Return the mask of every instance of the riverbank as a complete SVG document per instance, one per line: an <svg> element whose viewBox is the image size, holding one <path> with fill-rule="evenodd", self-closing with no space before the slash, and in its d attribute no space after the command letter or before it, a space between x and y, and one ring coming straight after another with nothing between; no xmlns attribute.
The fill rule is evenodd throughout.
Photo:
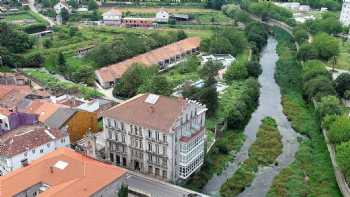
<svg viewBox="0 0 350 197"><path fill-rule="evenodd" d="M298 148L297 135L292 129L290 124L282 111L280 90L274 78L275 70L275 64L279 58L276 52L277 41L271 37L270 37L266 46L261 53L260 63L263 71L259 78L259 82L261 86L259 101L259 105L256 111L252 114L251 118L245 128L244 133L246 137L246 140L240 150L236 155L236 158L226 168L221 175L217 176L210 180L204 188L203 192L211 195L212 196L220 196L219 191L221 187L238 169L243 162L249 158L249 154L248 153L249 149L256 139L256 134L259 128L261 122L265 117L270 116L275 118L282 136L283 150L281 155L279 155L278 160L279 166L275 168L266 168L259 170L256 177L249 188L246 188L245 193L241 196L264 196L268 191L273 179L283 168L288 166L294 159L294 155Z"/></svg>
<svg viewBox="0 0 350 197"><path fill-rule="evenodd" d="M276 31L276 37L279 41L278 52L280 59L277 63L276 79L281 88L282 94L282 99L283 111L291 122L294 129L298 132L307 136L301 143L294 162L282 171L274 180L270 190L267 195L269 197L292 196L322 196L326 197L330 196L335 197L341 196L336 181L332 168L331 161L320 128L320 124L315 113L314 109L303 100L302 85L302 65L296 59L296 50L291 38L287 35L280 31Z"/></svg>
<svg viewBox="0 0 350 197"><path fill-rule="evenodd" d="M275 163L276 158L282 153L282 146L283 146L281 141L282 137L277 127L277 123L272 117L267 117L263 119L258 132L256 141L252 145L249 150L249 158L241 165L237 171L220 189L220 193L222 197L232 197L237 195L243 191L247 186L249 186L254 179L259 168L271 165L271 164ZM278 165L278 163L275 164Z"/></svg>

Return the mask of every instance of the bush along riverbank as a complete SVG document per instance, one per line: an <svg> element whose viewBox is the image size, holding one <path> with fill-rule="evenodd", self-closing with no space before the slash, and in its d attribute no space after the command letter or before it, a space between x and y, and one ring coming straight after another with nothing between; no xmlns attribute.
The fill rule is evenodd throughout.
<svg viewBox="0 0 350 197"><path fill-rule="evenodd" d="M257 134L256 141L252 145L249 150L249 159L243 162L239 168L233 176L221 187L220 192L221 196L226 197L232 197L237 195L243 191L253 180L257 171L258 171L258 167L268 166L273 164L278 156L282 153L283 146L281 140L281 136L278 130L277 125L275 120L270 117L267 117L262 120L262 123Z"/></svg>
<svg viewBox="0 0 350 197"><path fill-rule="evenodd" d="M279 29L274 29L275 35L279 42L278 47L279 61L277 62L276 79L281 89L283 98L282 99L283 111L291 122L294 129L307 137L301 143L294 162L275 177L267 197L300 196L336 197L341 196L338 188L325 142L320 129L320 122L314 108L310 102L306 102L303 96L308 97L310 94L304 94L303 87L305 84L303 77L303 66L296 60L296 51L293 39L285 32ZM314 91L322 91L316 87ZM311 94L315 96L320 95L315 92L310 91L317 94Z"/></svg>
<svg viewBox="0 0 350 197"><path fill-rule="evenodd" d="M245 136L241 130L249 118L251 114L256 108L259 95L259 85L256 79L250 78L246 80L237 81L229 86L224 94L219 98L219 106L215 116L208 119L207 122L207 129L215 129L215 125L218 123L230 120L231 115L240 114L241 121L240 124L227 124L227 128L222 132L218 132L216 141L212 149L206 154L204 163L200 171L191 176L187 182L183 186L196 191L201 191L210 179L216 174L221 174L227 164L235 158L235 154L241 147L245 140ZM240 105L239 109L236 108ZM237 113L233 113L234 110Z"/></svg>

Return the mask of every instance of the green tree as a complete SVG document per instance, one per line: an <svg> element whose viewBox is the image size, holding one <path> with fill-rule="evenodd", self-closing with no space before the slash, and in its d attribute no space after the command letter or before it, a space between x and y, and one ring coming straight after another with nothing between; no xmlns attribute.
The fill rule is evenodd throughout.
<svg viewBox="0 0 350 197"><path fill-rule="evenodd" d="M76 69L72 72L70 77L72 81L76 82L77 83L81 82L85 84L92 85L94 84L94 68L89 65L82 65L77 69Z"/></svg>
<svg viewBox="0 0 350 197"><path fill-rule="evenodd" d="M345 92L348 90L350 90L350 74L348 73L343 73L339 75L335 80L335 88L337 92L337 93L340 97L344 97L345 96Z"/></svg>
<svg viewBox="0 0 350 197"><path fill-rule="evenodd" d="M257 78L262 72L262 69L260 63L257 61L253 61L255 60L248 62L247 65L246 65L249 76Z"/></svg>
<svg viewBox="0 0 350 197"><path fill-rule="evenodd" d="M336 146L336 160L338 165L348 181L350 178L350 141L346 142L344 142Z"/></svg>
<svg viewBox="0 0 350 197"><path fill-rule="evenodd" d="M226 37L221 37L215 37L210 40L209 53L216 54L233 54L234 48L230 42Z"/></svg>
<svg viewBox="0 0 350 197"><path fill-rule="evenodd" d="M65 73L66 69L66 61L64 56L62 52L59 52L57 58L57 68L60 73Z"/></svg>
<svg viewBox="0 0 350 197"><path fill-rule="evenodd" d="M118 192L118 197L127 197L128 195L128 186L122 185Z"/></svg>
<svg viewBox="0 0 350 197"><path fill-rule="evenodd" d="M186 31L180 30L177 32L177 40L182 40L188 37L186 33L184 32Z"/></svg>
<svg viewBox="0 0 350 197"><path fill-rule="evenodd" d="M52 43L53 44L51 40L52 39L46 39L43 41L43 45L45 48L49 48L52 47Z"/></svg>
<svg viewBox="0 0 350 197"><path fill-rule="evenodd" d="M207 81L212 78L214 78L218 75L218 71L222 68L223 68L222 64L219 62L211 61L211 60L204 64L202 68L199 72L200 76L206 81Z"/></svg>
<svg viewBox="0 0 350 197"><path fill-rule="evenodd" d="M19 53L23 52L28 49L32 48L33 45L35 40L33 38L29 37L29 35L21 31L18 31L14 26L8 25L10 24L0 22L0 46L7 48L8 51L12 53Z"/></svg>
<svg viewBox="0 0 350 197"><path fill-rule="evenodd" d="M327 78L323 76L319 76L312 79L311 79L304 84L304 93L305 95L308 99L310 102L313 99L319 100L320 99L324 96L330 95L334 95L337 93L332 85L332 82Z"/></svg>
<svg viewBox="0 0 350 197"><path fill-rule="evenodd" d="M69 20L70 15L67 9L63 8L62 7L60 14L62 18L62 22L65 23Z"/></svg>
<svg viewBox="0 0 350 197"><path fill-rule="evenodd" d="M331 143L336 144L340 144L338 143L349 141L350 139L350 119L348 115L346 115L348 114L337 117L336 119L330 126L330 128L328 132L328 136Z"/></svg>
<svg viewBox="0 0 350 197"><path fill-rule="evenodd" d="M294 29L293 35L294 33L295 40L300 44L304 43L305 42L309 39L309 35L307 31L308 30L302 29L304 28L299 28L295 30Z"/></svg>
<svg viewBox="0 0 350 197"><path fill-rule="evenodd" d="M88 3L88 10L95 10L99 7L98 6L95 0L89 0Z"/></svg>
<svg viewBox="0 0 350 197"><path fill-rule="evenodd" d="M224 75L224 79L228 82L230 83L231 82L234 80L240 80L245 79L249 76L248 75L247 65L241 62L237 62L239 63L234 63L230 66L228 68Z"/></svg>
<svg viewBox="0 0 350 197"><path fill-rule="evenodd" d="M332 36L327 35L329 34L324 33L320 33L314 37L313 45L315 46L318 52L318 56L319 58L324 60L328 60L333 57L337 56L339 53L339 44L337 39Z"/></svg>
<svg viewBox="0 0 350 197"><path fill-rule="evenodd" d="M123 74L122 78L117 81L115 86L113 90L113 95L117 97L121 97L128 98L134 96L135 96L142 84L146 82L150 79L152 79L156 72L157 72L154 67L148 68L143 65L139 64L135 64L130 68Z"/></svg>
<svg viewBox="0 0 350 197"><path fill-rule="evenodd" d="M342 112L342 106L338 98L334 96L324 96L326 97L322 97L320 102L317 105L317 111L319 115L319 116L322 120L326 115L340 115Z"/></svg>

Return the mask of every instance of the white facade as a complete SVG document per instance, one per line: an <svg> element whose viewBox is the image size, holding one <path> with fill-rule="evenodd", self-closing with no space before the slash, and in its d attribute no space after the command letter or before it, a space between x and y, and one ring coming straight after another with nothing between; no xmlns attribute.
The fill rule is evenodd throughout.
<svg viewBox="0 0 350 197"><path fill-rule="evenodd" d="M177 180L186 179L193 173L202 166L204 159L204 148L205 114L206 110L205 106L197 102L188 100L185 110L178 116L171 129L167 132L163 132L153 128L147 128L140 125L135 125L119 120L103 117L104 131L106 146L106 156L113 164L125 167L131 170L140 172L156 178L171 182L176 182Z"/></svg>
<svg viewBox="0 0 350 197"><path fill-rule="evenodd" d="M164 10L161 10L156 13L156 17L155 18L156 22L160 22L167 23L169 21L169 17L170 17L169 13Z"/></svg>
<svg viewBox="0 0 350 197"><path fill-rule="evenodd" d="M350 24L350 0L343 0L342 10L341 11L340 18L340 22L345 26L349 26Z"/></svg>
<svg viewBox="0 0 350 197"><path fill-rule="evenodd" d="M70 14L71 10L67 4L60 2L58 2L54 7L54 9L56 13L56 14L60 14L62 9L66 9Z"/></svg>
<svg viewBox="0 0 350 197"><path fill-rule="evenodd" d="M9 121L8 116L1 114L0 115L0 130L4 130L6 131L10 130L10 125Z"/></svg>
<svg viewBox="0 0 350 197"><path fill-rule="evenodd" d="M111 10L104 13L103 13L102 17L103 15L103 20L104 24L111 25L120 25L121 23L122 17L122 13L120 11L114 10L113 9Z"/></svg>
<svg viewBox="0 0 350 197"><path fill-rule="evenodd" d="M28 164L32 161L37 159L43 156L48 153L53 151L60 147L68 147L70 146L70 142L69 135L66 136L62 138L53 140L47 143L37 147L28 150L19 154L10 157L2 155L0 155L0 175L2 176L7 174L7 173L19 168L23 167L23 164L27 163Z"/></svg>

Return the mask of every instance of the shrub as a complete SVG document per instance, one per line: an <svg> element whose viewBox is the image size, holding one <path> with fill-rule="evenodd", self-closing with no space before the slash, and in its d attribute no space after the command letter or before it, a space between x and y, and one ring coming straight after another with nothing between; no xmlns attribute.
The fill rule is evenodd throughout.
<svg viewBox="0 0 350 197"><path fill-rule="evenodd" d="M348 115L343 115L338 117L337 117L335 121L330 125L330 128L328 132L328 136L331 143L336 144L350 140L350 117L349 119Z"/></svg>
<svg viewBox="0 0 350 197"><path fill-rule="evenodd" d="M350 141L346 142L344 142L336 146L336 157L337 163L340 168L344 174L347 180L350 180L350 145Z"/></svg>

